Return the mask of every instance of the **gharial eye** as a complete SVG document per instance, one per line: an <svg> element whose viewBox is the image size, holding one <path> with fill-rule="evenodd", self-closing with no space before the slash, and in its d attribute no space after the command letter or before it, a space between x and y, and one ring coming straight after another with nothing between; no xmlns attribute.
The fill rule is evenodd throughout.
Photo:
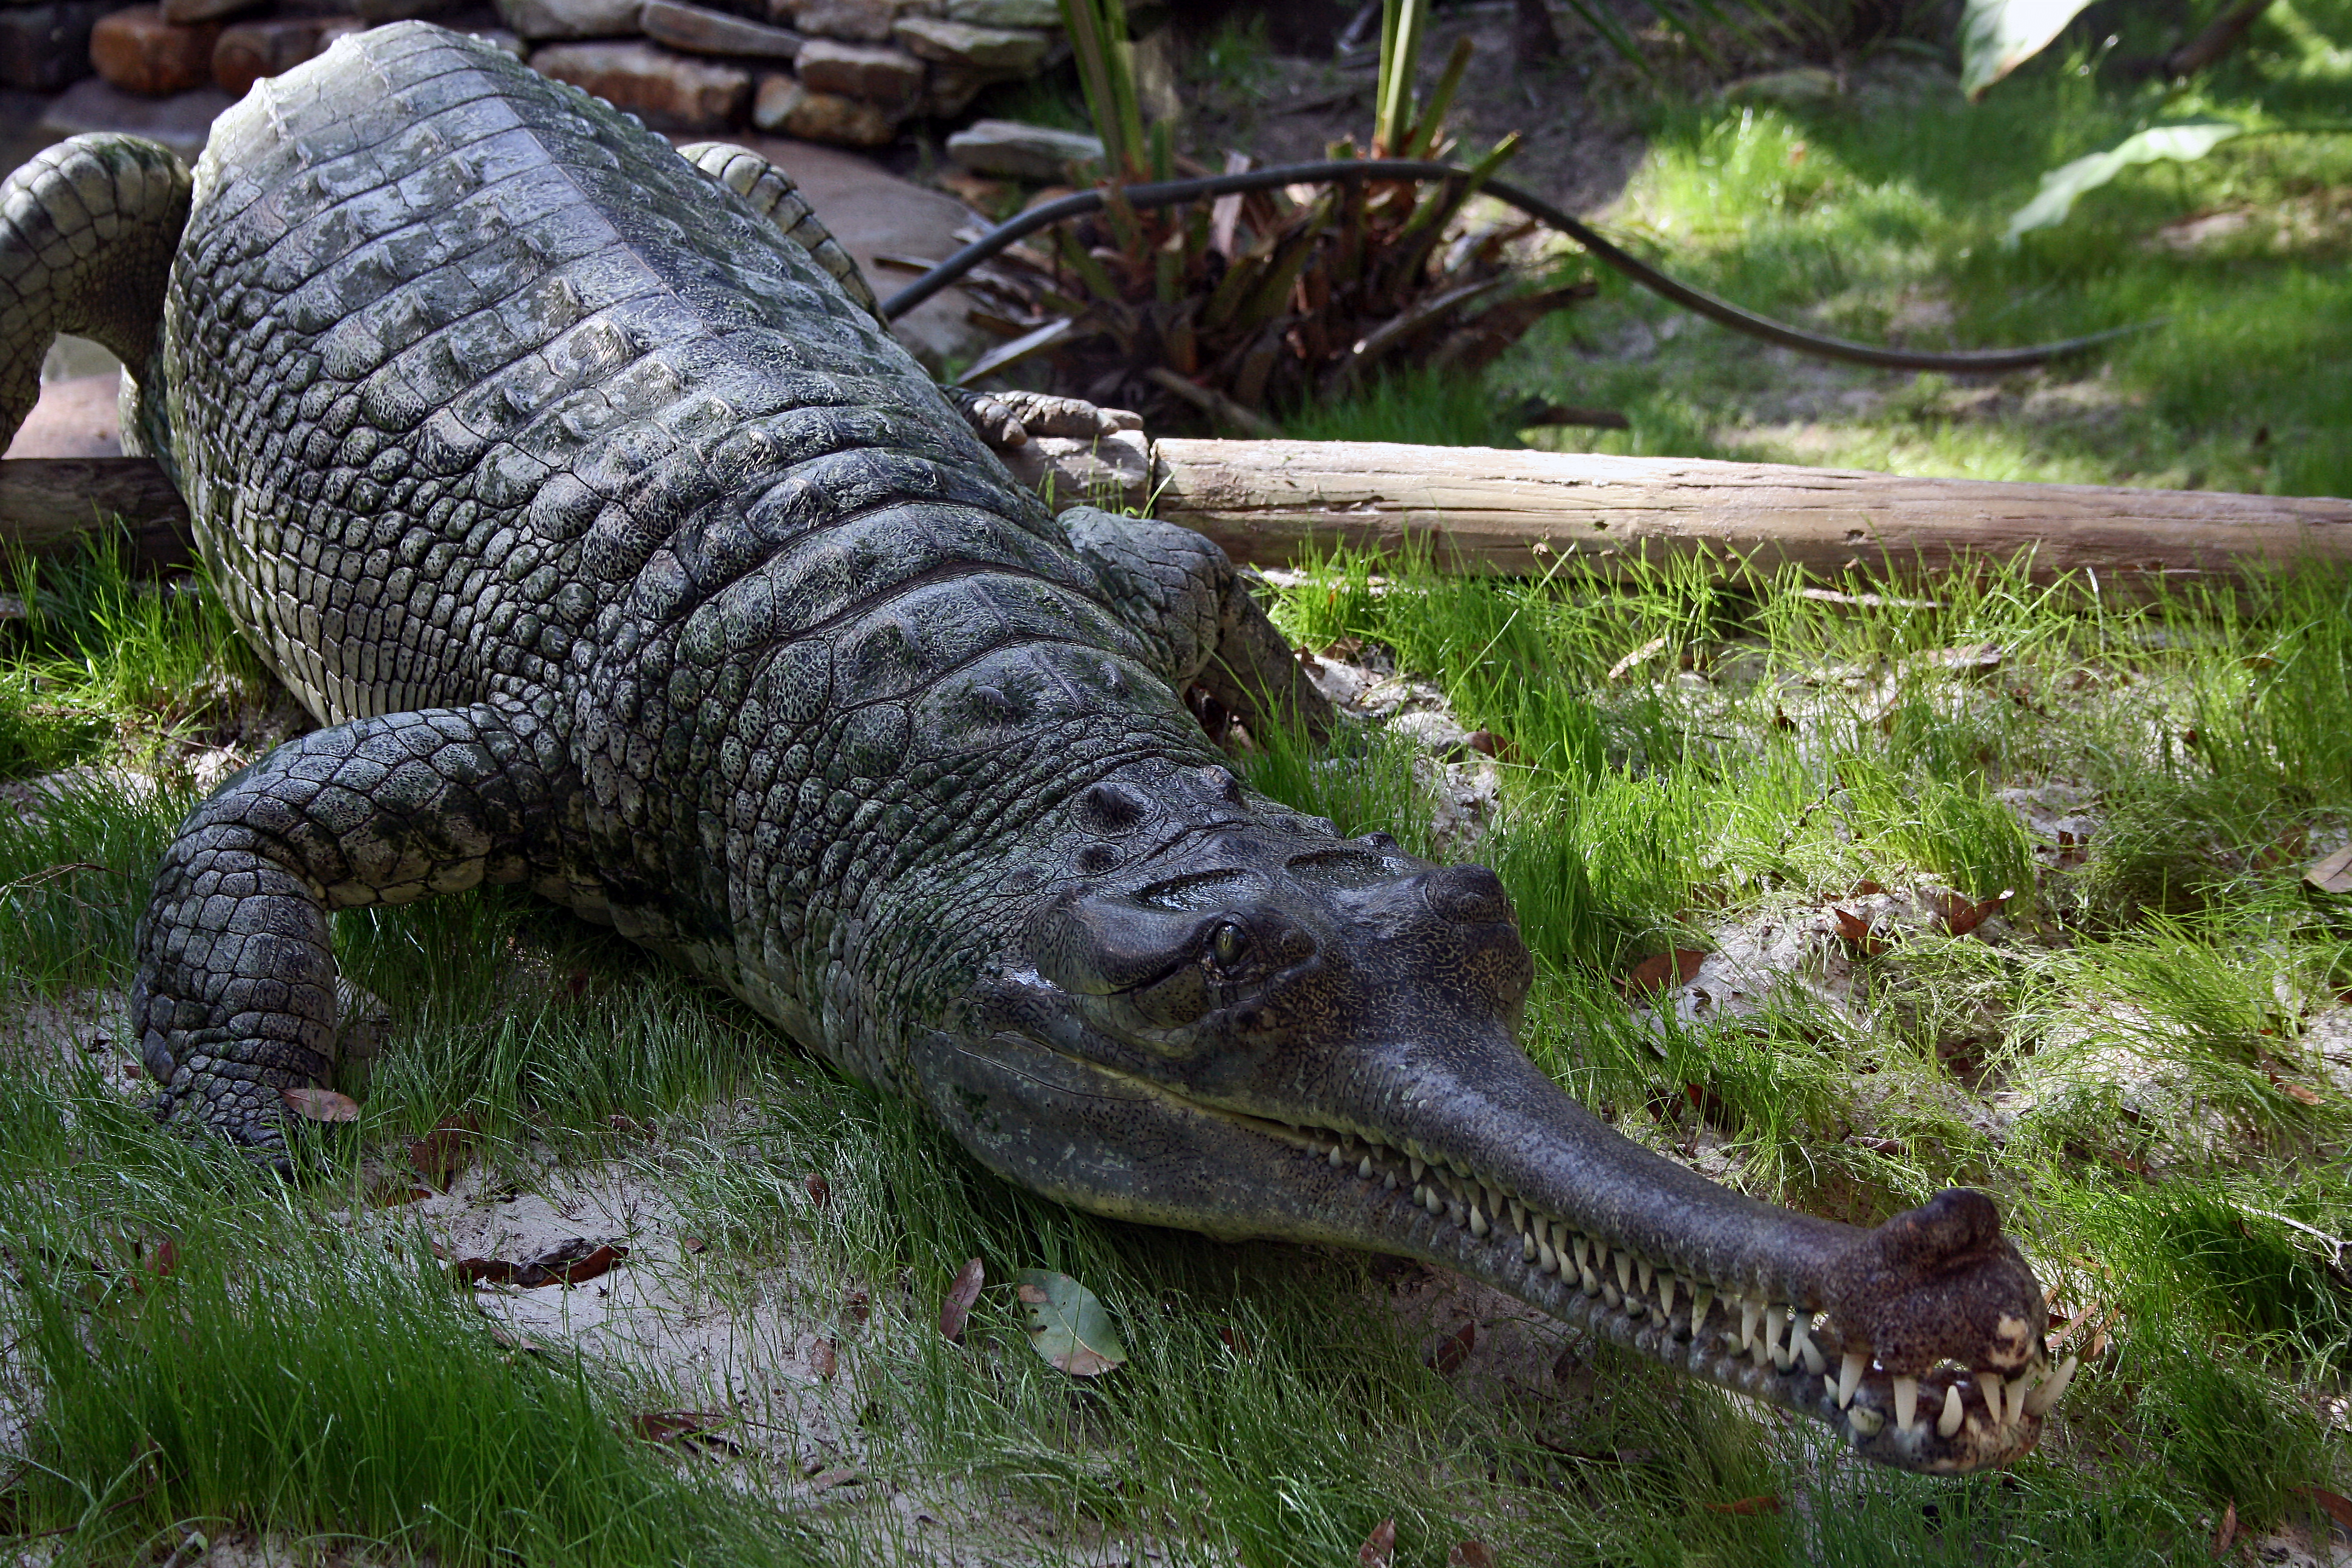
<svg viewBox="0 0 2352 1568"><path fill-rule="evenodd" d="M1223 921L1215 929L1211 941L1211 952L1220 967L1229 969L1236 965L1248 950L1249 936L1239 925L1232 921Z"/></svg>

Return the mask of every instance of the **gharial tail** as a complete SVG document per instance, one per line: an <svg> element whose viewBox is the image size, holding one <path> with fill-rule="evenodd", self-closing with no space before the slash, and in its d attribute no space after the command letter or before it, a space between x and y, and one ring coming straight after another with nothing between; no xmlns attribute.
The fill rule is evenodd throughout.
<svg viewBox="0 0 2352 1568"><path fill-rule="evenodd" d="M0 184L0 450L4 450L38 399L40 367L56 335L63 331L96 340L137 372L144 367L154 344L173 258L190 212L193 183L188 167L167 147L142 138L110 133L77 135L37 154Z"/></svg>

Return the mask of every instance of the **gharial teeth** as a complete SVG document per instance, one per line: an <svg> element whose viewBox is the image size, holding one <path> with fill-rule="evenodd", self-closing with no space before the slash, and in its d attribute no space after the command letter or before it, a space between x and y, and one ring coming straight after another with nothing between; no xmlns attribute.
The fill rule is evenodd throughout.
<svg viewBox="0 0 2352 1568"><path fill-rule="evenodd" d="M1842 1359L1836 1390L1836 1403L1842 1409L1849 1406L1867 1368L1867 1358L1858 1352L1847 1352Z"/></svg>
<svg viewBox="0 0 2352 1568"><path fill-rule="evenodd" d="M1637 1262L1636 1272L1641 1292L1645 1295L1650 1291L1654 1275L1654 1265L1644 1258Z"/></svg>
<svg viewBox="0 0 2352 1568"><path fill-rule="evenodd" d="M1662 1311L1670 1319L1673 1312L1678 1282L1677 1277L1668 1274L1659 1280L1659 1292Z"/></svg>
<svg viewBox="0 0 2352 1568"><path fill-rule="evenodd" d="M1999 1373L1987 1370L1977 1374L1990 1417L1996 1427L2005 1424L2003 1410L2003 1379Z"/></svg>
<svg viewBox="0 0 2352 1568"><path fill-rule="evenodd" d="M2078 1367L2078 1357L2070 1354L2062 1361L2047 1381L2032 1390L2024 1399L2025 1413L2041 1416L2063 1396Z"/></svg>
<svg viewBox="0 0 2352 1568"><path fill-rule="evenodd" d="M2027 1397L2040 1369L2032 1367L2008 1384L2007 1423L2012 1425L2022 1419Z"/></svg>
<svg viewBox="0 0 2352 1568"><path fill-rule="evenodd" d="M1536 1261L1538 1254L1538 1245L1531 1234L1522 1233L1522 1261L1531 1263Z"/></svg>
<svg viewBox="0 0 2352 1568"><path fill-rule="evenodd" d="M1336 1168L1345 1163L1344 1145L1335 1143L1331 1147L1328 1157L1329 1164Z"/></svg>
<svg viewBox="0 0 2352 1568"><path fill-rule="evenodd" d="M1948 1386L1941 1413L1937 1424L1937 1430L1939 1436L1949 1438L1958 1431L1963 1422L1965 1414L1964 1401L1956 1384Z"/></svg>
<svg viewBox="0 0 2352 1568"><path fill-rule="evenodd" d="M1527 1215L1523 1205L1515 1197L1507 1199L1507 1209L1514 1228L1525 1232L1528 1228Z"/></svg>
<svg viewBox="0 0 2352 1568"><path fill-rule="evenodd" d="M1920 1389L1918 1378L1909 1376L1897 1376L1893 1381L1895 1413L1897 1428L1907 1431L1916 1422Z"/></svg>
<svg viewBox="0 0 2352 1568"><path fill-rule="evenodd" d="M1630 1253L1621 1249L1615 1255L1615 1268L1621 1293L1629 1295L1633 1293L1632 1277L1633 1271L1633 1260Z"/></svg>
<svg viewBox="0 0 2352 1568"><path fill-rule="evenodd" d="M1738 1347L1743 1350L1750 1349L1754 1340L1759 1310L1759 1303L1749 1298L1741 1300L1741 1318L1738 1334Z"/></svg>
<svg viewBox="0 0 2352 1568"><path fill-rule="evenodd" d="M1811 1339L1812 1314L1803 1311L1793 1311L1791 1319L1791 1351L1801 1357L1810 1373L1820 1376L1824 1371L1826 1363L1822 1353Z"/></svg>
<svg viewBox="0 0 2352 1568"><path fill-rule="evenodd" d="M1482 1209L1474 1202L1469 1210L1469 1227L1474 1237L1482 1238L1490 1234L1491 1227Z"/></svg>
<svg viewBox="0 0 2352 1568"><path fill-rule="evenodd" d="M1427 1213L1434 1217L1444 1214L1445 1205L1433 1185L1420 1189L1423 1205Z"/></svg>
<svg viewBox="0 0 2352 1568"><path fill-rule="evenodd" d="M1359 1179L1370 1179L1376 1169L1373 1157L1368 1152L1361 1160L1358 1167Z"/></svg>
<svg viewBox="0 0 2352 1568"><path fill-rule="evenodd" d="M1560 1259L1558 1254L1548 1242L1538 1242L1538 1265L1542 1272L1548 1275L1556 1275L1559 1273Z"/></svg>
<svg viewBox="0 0 2352 1568"><path fill-rule="evenodd" d="M1418 1157L1412 1157L1409 1163L1412 1178L1417 1185L1423 1181L1427 1170L1427 1163Z"/></svg>

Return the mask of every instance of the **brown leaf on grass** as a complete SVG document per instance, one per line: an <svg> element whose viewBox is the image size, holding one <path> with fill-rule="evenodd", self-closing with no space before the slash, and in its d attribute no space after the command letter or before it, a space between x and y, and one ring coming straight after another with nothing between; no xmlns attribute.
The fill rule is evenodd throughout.
<svg viewBox="0 0 2352 1568"><path fill-rule="evenodd" d="M1393 1561L1396 1532L1395 1521L1391 1517L1375 1527L1359 1549L1359 1568L1390 1568Z"/></svg>
<svg viewBox="0 0 2352 1568"><path fill-rule="evenodd" d="M170 1277L177 1270L181 1259L175 1240L166 1237L147 1249L141 1265L148 1274L159 1279Z"/></svg>
<svg viewBox="0 0 2352 1568"><path fill-rule="evenodd" d="M610 1130L625 1136L646 1136L648 1131L644 1125L629 1116L614 1113L607 1117L606 1123Z"/></svg>
<svg viewBox="0 0 2352 1568"><path fill-rule="evenodd" d="M708 1244L704 1239L698 1237L688 1237L681 1239L680 1245L683 1253L689 1255L700 1254L706 1250Z"/></svg>
<svg viewBox="0 0 2352 1568"><path fill-rule="evenodd" d="M2352 843L2347 845L2323 858L2305 869L2303 879L2317 890L2329 893L2352 893Z"/></svg>
<svg viewBox="0 0 2352 1568"><path fill-rule="evenodd" d="M952 1342L961 1343L967 1325L969 1314L986 1281L982 1259L976 1257L970 1259L954 1278L944 1297L938 1319L940 1332Z"/></svg>
<svg viewBox="0 0 2352 1568"><path fill-rule="evenodd" d="M451 1267L468 1284L501 1284L533 1289L551 1284L578 1285L603 1276L628 1254L626 1247L594 1243L574 1237L525 1262L480 1258L460 1258Z"/></svg>
<svg viewBox="0 0 2352 1568"><path fill-rule="evenodd" d="M280 1096L286 1107L306 1120L321 1122L354 1122L359 1119L360 1108L354 1100L337 1091L312 1086L279 1089Z"/></svg>
<svg viewBox="0 0 2352 1568"><path fill-rule="evenodd" d="M821 1379L831 1378L837 1369L838 1360L837 1348L834 1341L824 1338L814 1340L806 1358L812 1373Z"/></svg>
<svg viewBox="0 0 2352 1568"><path fill-rule="evenodd" d="M840 1486L861 1483L865 1479L862 1472L853 1468L840 1467L825 1470L813 1477L809 1484L812 1493L823 1493Z"/></svg>
<svg viewBox="0 0 2352 1568"><path fill-rule="evenodd" d="M1707 1510L1728 1515L1749 1516L1776 1514L1780 1511L1780 1502L1776 1494L1759 1494L1727 1502L1707 1502L1703 1505Z"/></svg>
<svg viewBox="0 0 2352 1568"><path fill-rule="evenodd" d="M871 1303L870 1292L863 1286L853 1286L844 1293L842 1300L842 1314L853 1322L864 1322L869 1315Z"/></svg>
<svg viewBox="0 0 2352 1568"><path fill-rule="evenodd" d="M832 1196L829 1182L821 1173L811 1173L804 1179L803 1185L813 1205L818 1208L828 1206Z"/></svg>
<svg viewBox="0 0 2352 1568"><path fill-rule="evenodd" d="M2237 1533L2238 1522L2233 1500L2225 1505L2225 1511L2217 1529L2211 1548L2211 1555L2217 1559L2224 1557Z"/></svg>
<svg viewBox="0 0 2352 1568"><path fill-rule="evenodd" d="M1982 642L1919 652L1902 661L1907 668L1949 671L1958 674L1980 674L1998 669L2003 661L2003 650L1998 643Z"/></svg>
<svg viewBox="0 0 2352 1568"><path fill-rule="evenodd" d="M732 1418L723 1412L683 1410L644 1412L632 1417L631 1428L637 1436L650 1442L740 1455L739 1445L715 1433L714 1429Z"/></svg>
<svg viewBox="0 0 2352 1568"><path fill-rule="evenodd" d="M1688 984L1696 974L1706 954L1703 951L1676 949L1642 961L1626 974L1622 984L1629 997L1645 996L1670 986Z"/></svg>
<svg viewBox="0 0 2352 1568"><path fill-rule="evenodd" d="M1032 1348L1053 1366L1075 1377L1095 1377L1126 1363L1128 1355L1106 1309L1093 1293L1075 1279L1050 1270L1024 1269L1015 1276L1017 1296L1028 1310Z"/></svg>
<svg viewBox="0 0 2352 1568"><path fill-rule="evenodd" d="M1465 1322L1459 1330L1439 1342L1428 1357L1427 1363L1442 1376L1451 1376L1458 1371L1475 1349L1477 1338L1476 1322L1472 1321Z"/></svg>
<svg viewBox="0 0 2352 1568"><path fill-rule="evenodd" d="M1244 1360L1251 1359L1252 1350L1250 1342L1241 1330L1230 1324L1220 1325L1217 1331L1221 1341L1231 1352Z"/></svg>
<svg viewBox="0 0 2352 1568"><path fill-rule="evenodd" d="M1482 1541L1472 1540L1460 1542L1449 1550L1446 1568L1496 1568L1496 1561L1492 1552Z"/></svg>
<svg viewBox="0 0 2352 1568"><path fill-rule="evenodd" d="M402 1184L384 1186L377 1191L373 1206L383 1208L400 1206L424 1201L440 1195L430 1188Z"/></svg>
<svg viewBox="0 0 2352 1568"><path fill-rule="evenodd" d="M530 1338L517 1333L501 1324L492 1322L488 1330L493 1342L505 1349L528 1353L543 1353L543 1347Z"/></svg>
<svg viewBox="0 0 2352 1568"><path fill-rule="evenodd" d="M1856 882L1848 896L1854 898L1860 898L1881 894L1886 890L1884 886L1872 879L1864 878Z"/></svg>
<svg viewBox="0 0 2352 1568"><path fill-rule="evenodd" d="M1956 891L1931 896L1931 901L1949 934L1958 938L1971 933L1987 919L2000 911L2015 894L2015 889L2005 889L1998 896L1978 901Z"/></svg>
<svg viewBox="0 0 2352 1568"><path fill-rule="evenodd" d="M447 1118L440 1121L431 1131L410 1145L408 1154L411 1164L425 1181L445 1191L470 1163L473 1151L478 1140L478 1129L468 1118Z"/></svg>
<svg viewBox="0 0 2352 1568"><path fill-rule="evenodd" d="M2307 1485L2294 1489L2310 1498L2341 1527L2348 1532L2352 1532L2352 1500L2327 1489L2315 1485Z"/></svg>
<svg viewBox="0 0 2352 1568"><path fill-rule="evenodd" d="M1886 952L1891 943L1874 934L1869 919L1837 906L1830 906L1837 922L1841 940L1867 958Z"/></svg>

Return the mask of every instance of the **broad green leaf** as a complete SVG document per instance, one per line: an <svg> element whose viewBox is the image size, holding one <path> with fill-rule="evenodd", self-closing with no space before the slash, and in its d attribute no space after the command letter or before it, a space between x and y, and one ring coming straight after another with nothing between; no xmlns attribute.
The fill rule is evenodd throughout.
<svg viewBox="0 0 2352 1568"><path fill-rule="evenodd" d="M1076 1377L1093 1377L1124 1363L1129 1358L1106 1310L1097 1297L1078 1282L1056 1272L1029 1268L1015 1275L1017 1292L1026 1312L1031 1342L1038 1354L1058 1369Z"/></svg>
<svg viewBox="0 0 2352 1568"><path fill-rule="evenodd" d="M2106 183L2126 167L2165 160L2189 162L2201 157L2222 142L2242 133L2242 126L2226 122L2204 122L2150 129L2137 133L2109 151L2087 155L2044 174L2037 196L2012 215L2001 243L2013 247L2021 234L2063 222L2077 197Z"/></svg>
<svg viewBox="0 0 2352 1568"><path fill-rule="evenodd" d="M1961 26L1963 64L1961 87L1971 101L1977 100L1992 85L2047 46L2088 4L2090 0L1969 0Z"/></svg>

